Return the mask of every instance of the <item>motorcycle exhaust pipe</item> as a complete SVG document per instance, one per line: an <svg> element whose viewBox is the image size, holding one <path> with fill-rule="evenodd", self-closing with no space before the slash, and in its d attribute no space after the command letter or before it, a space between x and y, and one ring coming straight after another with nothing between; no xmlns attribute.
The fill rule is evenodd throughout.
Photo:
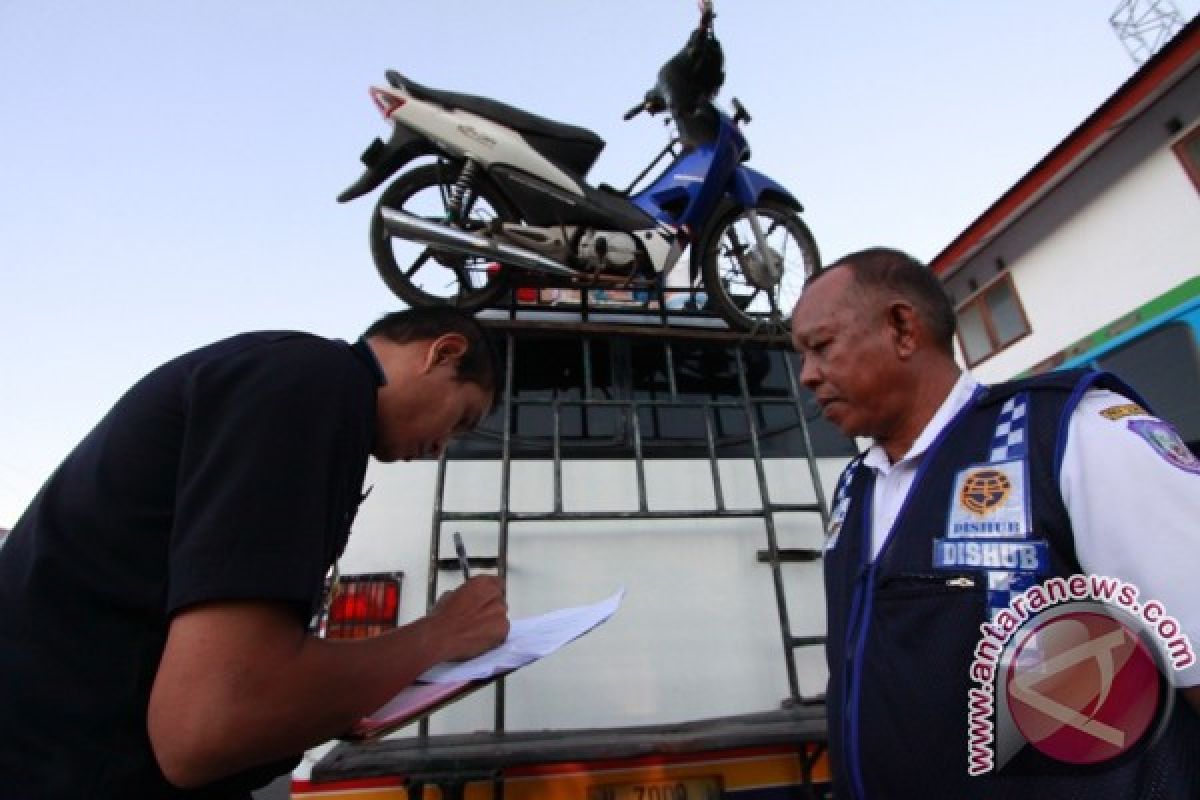
<svg viewBox="0 0 1200 800"><path fill-rule="evenodd" d="M463 254L491 259L496 261L534 271L571 278L579 278L579 273L560 263L530 250L424 219L400 210L382 208L380 212L386 226L394 236Z"/></svg>

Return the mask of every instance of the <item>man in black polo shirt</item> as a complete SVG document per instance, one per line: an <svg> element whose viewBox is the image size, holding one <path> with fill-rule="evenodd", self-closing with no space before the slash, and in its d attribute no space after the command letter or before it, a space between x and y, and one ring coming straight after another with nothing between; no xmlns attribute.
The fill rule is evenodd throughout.
<svg viewBox="0 0 1200 800"><path fill-rule="evenodd" d="M494 576L477 576L446 596L428 616L378 638L352 642L325 641L307 634L307 624L318 607L327 570L341 555L358 502L369 454L384 462L435 455L451 437L473 428L492 407L498 367L476 322L451 309L417 309L385 316L354 345L300 333L270 332L239 335L186 354L154 370L128 391L47 481L0 551L0 798L239 798L296 764L296 753L343 732L436 662L473 656L502 642L509 628L502 587Z"/></svg>

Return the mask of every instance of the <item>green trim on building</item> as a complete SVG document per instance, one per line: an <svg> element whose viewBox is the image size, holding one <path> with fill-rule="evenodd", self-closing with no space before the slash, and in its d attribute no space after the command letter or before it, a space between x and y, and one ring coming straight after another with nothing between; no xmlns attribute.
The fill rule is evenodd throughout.
<svg viewBox="0 0 1200 800"><path fill-rule="evenodd" d="M1171 289L1130 312L1089 334L1016 376L1025 377L1051 371L1067 361L1097 348L1135 327L1172 311L1187 302L1200 295L1200 276L1196 276Z"/></svg>

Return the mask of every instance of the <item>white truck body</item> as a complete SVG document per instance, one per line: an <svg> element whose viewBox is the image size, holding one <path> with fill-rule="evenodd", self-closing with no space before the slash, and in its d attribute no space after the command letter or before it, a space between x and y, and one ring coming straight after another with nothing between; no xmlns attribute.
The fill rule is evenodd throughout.
<svg viewBox="0 0 1200 800"><path fill-rule="evenodd" d="M822 487L815 486L806 452L796 452L795 438L758 459L745 456L655 457L653 433L667 434L672 424L659 419L659 427L638 432L646 452L640 461L626 452L612 459L562 446L560 504L556 507L555 460L549 454L511 458L508 479L507 587L511 617L519 618L558 608L595 602L625 587L623 605L609 621L562 650L509 676L504 682L504 732L629 728L776 711L791 698L784 642L769 552L762 482L772 507L810 505L810 511L782 509L770 515L779 552L821 552L825 525L817 509L852 453L852 445L826 430L818 440L815 465ZM457 456L452 452L445 465L444 491L439 499L437 461L369 467L365 484L373 488L360 509L339 568L343 574L403 572L399 623L410 622L426 613L435 530L438 594L461 582L450 536L459 531L472 558L498 556L497 520L436 520L447 512L496 512L503 507L504 460ZM792 636L821 636L824 632L824 602L820 560L780 564L786 609ZM435 737L496 729L496 688L485 688L435 713L427 731ZM822 646L794 648L799 697L820 699L827 677ZM770 369L760 367L746 385L780 385L786 350L774 341ZM298 771L294 796L320 796L308 779L330 747L312 750ZM554 350L534 346L517 354L545 359L539 367L553 371ZM615 514L636 514L640 507L656 515L689 514L683 518L611 518ZM570 519L519 519L522 514L551 514L566 511ZM389 740L417 737L416 725L396 731ZM803 407L808 426L820 426L814 405ZM568 416L573 397L567 391L559 412ZM769 424L758 431L765 442L774 430ZM779 413L787 414L788 403L775 398ZM685 415L680 409L661 409L661 414ZM715 391L716 402L737 403ZM515 427L538 427L516 417ZM798 419L800 404L792 403L792 418ZM716 412L738 416L737 407ZM642 428L651 419L643 407ZM722 386L734 385L726 372Z"/></svg>

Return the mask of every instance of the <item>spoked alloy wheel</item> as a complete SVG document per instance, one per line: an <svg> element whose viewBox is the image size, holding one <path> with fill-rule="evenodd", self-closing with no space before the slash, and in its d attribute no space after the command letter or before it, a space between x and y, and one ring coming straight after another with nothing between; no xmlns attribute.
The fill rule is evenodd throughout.
<svg viewBox="0 0 1200 800"><path fill-rule="evenodd" d="M714 227L702 255L702 267L705 289L716 310L736 329L768 334L783 334L788 331L793 308L800 296L806 278L821 267L816 243L806 225L792 209L782 203L766 200L755 210L768 246L768 259L762 257L747 210L735 209L723 216Z"/></svg>
<svg viewBox="0 0 1200 800"><path fill-rule="evenodd" d="M474 232L483 231L491 220L515 221L515 216L502 198L477 181L469 187L462 200L463 214L451 213L451 189L458 175L458 165L440 163L421 166L398 177L382 194L371 219L370 238L371 251L377 270L392 292L411 306L448 305L470 310L478 309L494 303L507 287L504 272L489 259L461 254L392 236L383 222L380 208L397 209L428 220Z"/></svg>

